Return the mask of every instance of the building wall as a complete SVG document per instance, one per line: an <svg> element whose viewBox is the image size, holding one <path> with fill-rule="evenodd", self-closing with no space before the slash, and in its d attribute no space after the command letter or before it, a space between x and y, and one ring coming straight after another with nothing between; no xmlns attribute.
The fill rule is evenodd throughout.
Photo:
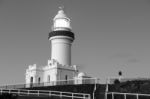
<svg viewBox="0 0 150 99"><path fill-rule="evenodd" d="M74 78L76 75L76 67L72 66L65 66L60 64L55 60L48 60L48 65L46 66L40 67L42 68L37 68L36 64L32 65L30 65L26 71L26 84L37 83L44 83L44 85L55 85L57 81L64 80L74 79ZM31 77L33 77L33 81L31 81Z"/></svg>
<svg viewBox="0 0 150 99"><path fill-rule="evenodd" d="M26 71L26 76L25 74L26 78L25 81L26 79L26 84L35 83L39 83L43 82L43 70L41 68L37 68L36 64L32 65L30 65Z"/></svg>
<svg viewBox="0 0 150 99"><path fill-rule="evenodd" d="M35 83L43 83L44 82L43 77L43 72L44 74L43 70L37 70L36 73L35 79Z"/></svg>
<svg viewBox="0 0 150 99"><path fill-rule="evenodd" d="M50 68L52 69L45 70L44 73L44 79L45 85L54 85L54 83L52 82L57 81L57 69L55 68Z"/></svg>
<svg viewBox="0 0 150 99"><path fill-rule="evenodd" d="M59 68L58 71L58 79L56 80L64 80L73 79L75 75L75 71L73 70L68 69L64 68Z"/></svg>

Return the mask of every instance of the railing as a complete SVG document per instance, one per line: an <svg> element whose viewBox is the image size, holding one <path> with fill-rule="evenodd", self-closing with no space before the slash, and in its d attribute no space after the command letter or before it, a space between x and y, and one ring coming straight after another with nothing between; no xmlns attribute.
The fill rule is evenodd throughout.
<svg viewBox="0 0 150 99"><path fill-rule="evenodd" d="M16 94L20 96L49 96L47 97L56 96L61 98L64 97L70 97L72 99L78 98L83 99L90 99L90 94L78 93L65 92L57 91L53 91L39 90L29 90L15 89L0 89L0 93L2 94L5 93L12 94Z"/></svg>
<svg viewBox="0 0 150 99"><path fill-rule="evenodd" d="M96 78L83 78L85 79L81 78L83 79L77 79L63 80L53 81L49 82L37 83L23 84L12 85L8 85L0 86L0 88L7 89L12 89L27 88L38 87L49 86L64 85L70 85L85 84L100 84L100 80Z"/></svg>
<svg viewBox="0 0 150 99"><path fill-rule="evenodd" d="M146 94L132 93L126 93L112 92L108 92L106 93L105 94L105 99L150 99L150 94Z"/></svg>

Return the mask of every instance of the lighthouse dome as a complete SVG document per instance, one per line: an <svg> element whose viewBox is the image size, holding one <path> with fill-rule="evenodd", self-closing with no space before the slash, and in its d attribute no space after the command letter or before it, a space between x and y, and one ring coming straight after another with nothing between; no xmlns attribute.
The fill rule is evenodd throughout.
<svg viewBox="0 0 150 99"><path fill-rule="evenodd" d="M78 77L82 77L86 76L86 73L82 72L81 71L78 75Z"/></svg>
<svg viewBox="0 0 150 99"><path fill-rule="evenodd" d="M53 20L54 26L53 24L52 30L56 31L60 31L64 30L67 31L71 31L70 20L66 15L64 12L63 8L61 6L60 9L57 14L54 18Z"/></svg>
<svg viewBox="0 0 150 99"><path fill-rule="evenodd" d="M59 10L57 14L54 18L54 20L59 19L64 19L65 18L69 20L69 19L66 15L62 9L60 10Z"/></svg>

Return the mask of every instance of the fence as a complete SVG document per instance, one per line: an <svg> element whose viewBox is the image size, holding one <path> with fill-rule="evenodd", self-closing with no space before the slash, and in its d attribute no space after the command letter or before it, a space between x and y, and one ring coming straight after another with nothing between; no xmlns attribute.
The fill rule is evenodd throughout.
<svg viewBox="0 0 150 99"><path fill-rule="evenodd" d="M106 93L105 94L105 99L150 99L150 94L144 94L130 93L126 93L112 92L108 92Z"/></svg>
<svg viewBox="0 0 150 99"><path fill-rule="evenodd" d="M100 84L100 80L96 78L83 78L81 79L77 79L63 80L53 81L40 83L36 83L24 84L8 85L0 86L0 88L7 89L12 89L27 88L38 87L49 86L64 85L70 85L85 84Z"/></svg>
<svg viewBox="0 0 150 99"><path fill-rule="evenodd" d="M72 99L78 99L76 98L83 99L90 99L90 94L78 93L64 92L56 91L52 91L38 90L29 90L15 89L0 89L0 93L2 94L5 93L12 94L16 94L20 96L47 96L51 97L52 96L56 96L61 98L66 97L68 97Z"/></svg>

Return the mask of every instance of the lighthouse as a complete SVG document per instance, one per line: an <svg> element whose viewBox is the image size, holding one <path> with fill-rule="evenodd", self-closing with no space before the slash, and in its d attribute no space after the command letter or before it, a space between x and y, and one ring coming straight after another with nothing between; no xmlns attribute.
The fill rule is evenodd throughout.
<svg viewBox="0 0 150 99"><path fill-rule="evenodd" d="M70 20L66 15L64 12L63 8L61 6L60 9L55 17L54 16L52 30L49 34L49 39L51 43L51 59L53 59L57 61L59 63L63 65L66 65L71 66L71 50L72 42L73 42L75 38L74 37L74 33L71 31Z"/></svg>
<svg viewBox="0 0 150 99"><path fill-rule="evenodd" d="M46 66L40 66L40 67L35 64L31 65L30 64L28 68L26 71L26 82L27 84L36 83L43 83L43 82L47 84L51 84L52 81L54 85L54 82L65 80L65 81L69 79L74 79L74 78L77 74L78 71L76 65L72 65L71 62L71 47L74 40L75 39L74 34L71 30L72 30L70 24L70 20L66 15L62 7L60 7L59 10L56 15L53 19L53 24L51 30L51 31L48 38L51 44L51 57Z"/></svg>
<svg viewBox="0 0 150 99"><path fill-rule="evenodd" d="M26 83L27 85L31 85L34 83L39 83L37 84L44 83L44 86L55 85L59 84L56 82L65 81L66 84L66 81L73 80L75 84L81 84L83 78L89 78L86 74L81 72L79 74L79 71L76 65L72 65L71 60L71 47L74 40L75 39L74 34L72 31L71 25L70 24L70 20L66 15L62 7L60 7L58 12L54 18L53 19L53 23L51 31L48 38L51 44L51 57L48 61L46 66L37 66L37 64L29 65L27 69L26 70L26 79L25 77ZM29 86L28 86L26 87L31 87Z"/></svg>

